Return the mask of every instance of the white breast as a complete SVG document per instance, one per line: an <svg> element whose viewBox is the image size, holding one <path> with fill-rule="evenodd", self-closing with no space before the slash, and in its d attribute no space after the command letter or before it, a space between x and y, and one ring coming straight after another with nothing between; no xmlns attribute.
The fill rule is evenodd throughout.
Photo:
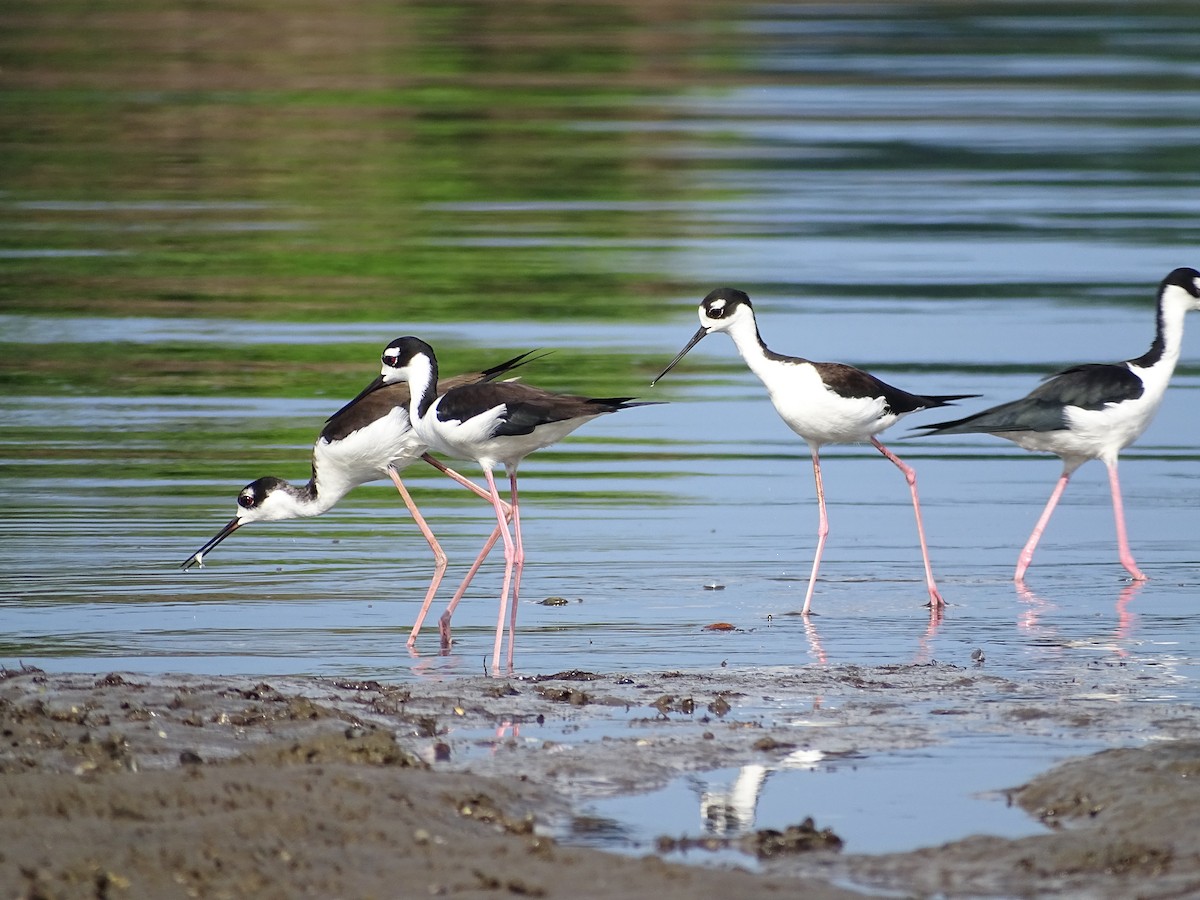
<svg viewBox="0 0 1200 900"><path fill-rule="evenodd" d="M793 431L810 443L818 444L858 442L878 434L895 422L898 417L885 411L886 405L882 398L845 398L830 390L820 378L815 368L809 364L779 363L773 370L770 378L762 378L775 409Z"/></svg>
<svg viewBox="0 0 1200 900"><path fill-rule="evenodd" d="M387 476L388 466L403 469L425 452L426 446L409 426L407 411L395 407L385 416L335 442L319 439L314 446L314 460L323 487L333 488L335 481L347 482L350 487Z"/></svg>

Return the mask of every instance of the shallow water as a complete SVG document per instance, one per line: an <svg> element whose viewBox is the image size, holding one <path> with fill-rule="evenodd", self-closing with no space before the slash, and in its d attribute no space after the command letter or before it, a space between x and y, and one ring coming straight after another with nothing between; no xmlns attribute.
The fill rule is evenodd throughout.
<svg viewBox="0 0 1200 900"><path fill-rule="evenodd" d="M969 833L1014 838L1045 832L1047 828L1010 803L996 787L1022 784L1045 769L1048 749L1042 742L1025 746L1009 738L995 752L979 745L952 745L942 748L875 755L863 759L827 761L787 757L781 765L754 765L684 776L657 792L596 802L588 808L597 819L613 823L611 829L599 830L594 819L587 821L587 831L572 835L582 842L638 854L651 852L659 835L733 837L761 829L782 830L797 823L797 813L813 817L818 828L830 828L843 842L847 853L904 852L957 840ZM754 867L753 857L741 851L695 849L671 854L672 858L705 863L727 863ZM929 777L934 770L951 772L949 779Z"/></svg>
<svg viewBox="0 0 1200 900"><path fill-rule="evenodd" d="M1182 35L1199 23L1190 4L1149 4L1117 19L1098 4L997 4L965 9L774 4L739 13L714 4L658 25L634 17L620 41L599 26L586 43L629 51L615 69L581 52L575 79L499 51L472 56L443 31L422 52L450 61L427 83L425 63L384 43L361 61L331 38L331 69L314 85L303 53L257 72L236 46L223 64L202 47L177 93L143 93L168 43L153 45L142 69L101 53L77 71L54 55L17 65L1 166L0 411L0 663L52 669L336 674L398 680L480 672L490 652L500 569L498 553L456 615L454 652L441 657L429 632L411 655L403 643L430 575L430 555L389 484L360 488L320 520L252 526L228 539L198 572L177 566L232 515L237 489L264 473L305 478L310 444L325 417L373 376L379 349L397 333L420 333L465 367L536 347L556 350L526 375L544 387L672 401L598 420L522 469L527 551L516 662L520 673L940 661L969 666L980 648L989 669L1026 682L1099 663L1155 672L1152 698L1195 704L1200 637L1192 519L1198 482L1200 347L1192 334L1159 418L1122 460L1132 548L1152 581L1129 589L1117 564L1106 480L1096 462L1078 472L1038 551L1025 595L1010 583L1015 557L1059 473L1058 464L987 437L904 440L908 420L883 438L917 469L935 570L951 608L931 627L907 491L897 471L868 446L828 448L823 457L832 528L811 622L798 618L817 519L808 457L721 336L706 340L657 388L648 383L695 330L695 302L719 282L751 291L766 342L781 352L856 363L914 392L982 394L962 410L1019 396L1062 365L1140 355L1152 337L1153 286L1171 267L1197 264L1196 92L1200 63ZM405 474L452 561L444 598L492 525L491 511L431 470ZM1023 765L989 785L978 768L962 768L947 827L911 831L948 840L982 814L963 797L1018 781L1045 761L1092 748L1069 740L1019 753ZM872 772L946 773L960 757L939 752L838 768L838 796L877 796ZM647 802L692 813L697 787L730 775L718 773L603 814L636 819ZM162 22L130 37L113 21L80 20L111 44L161 38ZM53 29L32 13L7 39L35 49ZM805 773L770 778L765 798L813 788ZM498 11L483 27L505 35L521 21ZM563 14L535 42L581 27ZM993 762L1021 749L994 746Z"/></svg>

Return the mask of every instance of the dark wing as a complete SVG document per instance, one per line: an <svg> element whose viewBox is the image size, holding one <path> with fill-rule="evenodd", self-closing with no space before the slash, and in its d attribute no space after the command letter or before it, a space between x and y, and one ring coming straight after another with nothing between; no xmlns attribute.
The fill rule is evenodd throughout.
<svg viewBox="0 0 1200 900"><path fill-rule="evenodd" d="M385 416L396 406L406 410L409 404L410 392L408 383L382 384L373 382L350 403L345 406L328 419L320 434L320 439L333 441L341 439Z"/></svg>
<svg viewBox="0 0 1200 900"><path fill-rule="evenodd" d="M1141 397L1144 389L1142 381L1125 366L1118 364L1086 364L1070 368L1050 377L1024 398L997 406L958 420L919 426L927 434L971 433L1042 432L1062 430L1068 427L1065 411L1069 406L1097 411L1108 404Z"/></svg>
<svg viewBox="0 0 1200 900"><path fill-rule="evenodd" d="M905 414L924 409L946 406L957 400L971 398L979 395L917 395L892 386L867 372L852 366L840 363L811 363L818 371L822 379L829 389L844 397L853 398L883 398L888 408L894 413Z"/></svg>
<svg viewBox="0 0 1200 900"><path fill-rule="evenodd" d="M1030 393L1027 397L1057 402L1065 406L1073 406L1091 410L1103 409L1108 403L1115 403L1139 398L1144 390L1144 383L1124 364L1084 364L1069 368L1048 378L1045 382Z"/></svg>
<svg viewBox="0 0 1200 900"><path fill-rule="evenodd" d="M1067 426L1063 407L1060 403L1039 401L1029 397L999 405L960 419L917 426L924 434L987 433L996 434L1025 431L1043 432L1062 430Z"/></svg>
<svg viewBox="0 0 1200 900"><path fill-rule="evenodd" d="M492 435L497 436L511 436L529 434L539 426L550 423L595 416L646 403L633 402L631 398L589 398L573 395L559 394L521 383L504 382L500 383L467 385L448 392L439 403L437 410L438 418L443 421L465 421L503 404L504 410Z"/></svg>
<svg viewBox="0 0 1200 900"><path fill-rule="evenodd" d="M328 418L320 436L328 440L340 439L385 415L391 407L397 405L405 408L409 405L410 391L406 383L387 384L380 375L369 384L354 398ZM528 351L483 371L471 372L438 381L437 391L439 395L460 386L493 380L521 366L542 358L547 354L532 355L537 351Z"/></svg>
<svg viewBox="0 0 1200 900"><path fill-rule="evenodd" d="M349 409L372 393L386 386L386 383L382 376L377 376L374 380L365 387L356 397L349 401L325 420L327 424L346 413Z"/></svg>

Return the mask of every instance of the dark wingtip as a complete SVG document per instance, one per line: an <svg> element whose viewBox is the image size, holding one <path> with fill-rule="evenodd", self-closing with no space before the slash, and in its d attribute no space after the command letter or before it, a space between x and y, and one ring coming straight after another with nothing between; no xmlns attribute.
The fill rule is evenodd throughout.
<svg viewBox="0 0 1200 900"><path fill-rule="evenodd" d="M482 376L484 381L491 381L512 370L540 360L550 355L553 351L543 351L538 348L521 354L483 371Z"/></svg>
<svg viewBox="0 0 1200 900"><path fill-rule="evenodd" d="M610 409L610 411L614 411L642 406L663 405L668 401L647 401L639 400L634 397L611 397L607 398L592 398L590 402Z"/></svg>

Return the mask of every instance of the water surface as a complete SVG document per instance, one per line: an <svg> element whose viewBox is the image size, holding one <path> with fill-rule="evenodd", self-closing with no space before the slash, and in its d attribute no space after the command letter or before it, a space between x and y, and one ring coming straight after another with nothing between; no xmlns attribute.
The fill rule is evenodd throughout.
<svg viewBox="0 0 1200 900"><path fill-rule="evenodd" d="M811 621L797 617L816 535L809 457L720 335L705 341L657 388L648 383L695 330L695 303L718 283L752 292L765 340L779 352L856 363L913 392L982 394L963 410L1020 396L1062 365L1135 357L1150 344L1155 284L1176 265L1198 265L1200 177L1195 167L1200 66L1191 4L1149 3L1115 16L1107 4L561 5L504 4L246 7L247 29L210 29L220 12L129 2L63 19L35 6L9 16L0 151L0 618L0 662L85 671L337 674L394 680L480 672L490 651L500 567L498 554L457 613L454 651L443 657L428 634L410 655L404 641L431 572L431 557L388 483L362 487L319 520L247 527L221 546L201 572L177 566L232 515L238 489L261 474L306 479L311 442L326 417L373 376L381 347L402 332L431 340L449 368L482 366L533 347L555 350L526 375L547 388L671 401L598 420L521 470L528 550L516 666L524 673L942 661L967 666L980 648L990 669L1026 683L1103 664L1156 674L1144 700L1196 703L1198 567L1195 540L1200 352L1192 335L1159 418L1122 460L1132 548L1152 581L1130 588L1117 562L1106 481L1099 463L1081 468L1044 538L1024 593L1010 583L1015 557L1059 473L1059 464L988 437L905 440L906 421L884 438L918 470L933 561L950 609L930 626L907 489L896 470L867 445L826 449L831 533ZM452 561L445 597L492 525L490 510L429 469L405 475ZM1030 754L1028 768L1087 746L1068 740ZM288 34L276 53L259 53L264 35ZM1015 749L994 743L979 758L1000 761ZM972 769L957 797L985 789Z"/></svg>

